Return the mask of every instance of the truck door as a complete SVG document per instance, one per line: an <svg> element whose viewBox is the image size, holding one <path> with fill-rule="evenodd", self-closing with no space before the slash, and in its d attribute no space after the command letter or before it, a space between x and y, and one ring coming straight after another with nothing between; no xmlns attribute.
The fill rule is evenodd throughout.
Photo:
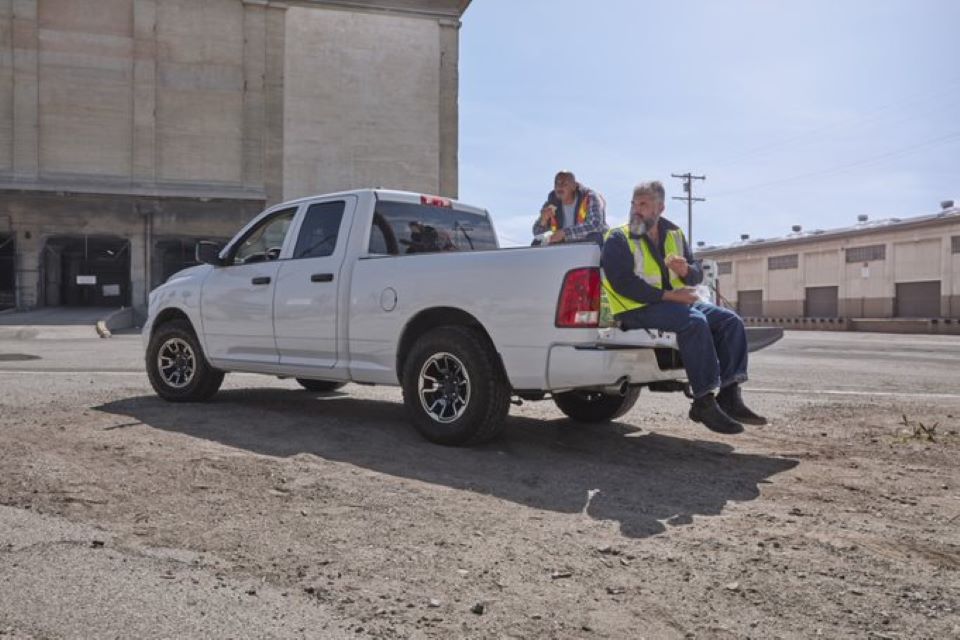
<svg viewBox="0 0 960 640"><path fill-rule="evenodd" d="M202 289L201 314L207 355L211 358L246 362L277 363L278 357L273 334L273 298L282 257L288 255L290 249L283 246L289 244L288 231L298 209L294 207L269 214L244 233L240 240L233 244L224 258L225 264L215 268L205 281Z"/></svg>
<svg viewBox="0 0 960 640"><path fill-rule="evenodd" d="M274 302L274 327L280 363L285 365L330 368L336 366L338 358L338 315L340 311L339 298L347 284L342 281L341 272L357 200L353 195L335 199L310 203L302 219L291 259L280 265Z"/></svg>

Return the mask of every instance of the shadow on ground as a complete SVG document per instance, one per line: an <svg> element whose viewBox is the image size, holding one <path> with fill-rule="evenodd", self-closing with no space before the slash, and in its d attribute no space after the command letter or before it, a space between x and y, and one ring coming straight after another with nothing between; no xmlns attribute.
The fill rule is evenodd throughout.
<svg viewBox="0 0 960 640"><path fill-rule="evenodd" d="M354 399L347 393L318 394L301 391L266 389L221 391L210 403L182 405L167 403L152 395L115 401L96 408L100 411L130 417L151 427L214 441L267 456L284 457L303 454L344 462L387 474L489 495L532 507L564 513L586 512L592 518L618 521L625 536L644 537L663 532L667 525L689 524L694 516L718 515L728 502L757 499L760 486L775 475L798 465L795 460L737 453L727 444L678 438L653 433L641 434L625 423L586 427L567 420L546 421L509 417L504 436L496 442L473 448L449 448L427 443L407 424L402 403Z"/></svg>

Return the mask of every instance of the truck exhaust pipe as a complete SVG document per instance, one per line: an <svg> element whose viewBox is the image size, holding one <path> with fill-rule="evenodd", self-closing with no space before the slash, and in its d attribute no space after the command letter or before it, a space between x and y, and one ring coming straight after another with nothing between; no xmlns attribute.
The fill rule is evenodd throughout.
<svg viewBox="0 0 960 640"><path fill-rule="evenodd" d="M602 388L603 392L610 395L617 395L622 397L626 395L629 383L629 379L625 376L612 385L609 385Z"/></svg>

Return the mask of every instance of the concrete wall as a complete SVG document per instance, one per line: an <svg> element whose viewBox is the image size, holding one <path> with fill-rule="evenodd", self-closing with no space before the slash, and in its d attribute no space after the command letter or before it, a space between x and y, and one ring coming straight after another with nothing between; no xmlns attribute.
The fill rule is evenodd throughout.
<svg viewBox="0 0 960 640"><path fill-rule="evenodd" d="M264 88L268 80L267 51L276 44L268 37L265 15L285 10L236 0L0 0L0 187L95 192L258 198L266 194L262 169L266 131Z"/></svg>
<svg viewBox="0 0 960 640"><path fill-rule="evenodd" d="M133 0L46 0L37 3L36 42L38 57L38 166L41 177L65 175L129 176L131 168L133 104L131 97L133 42Z"/></svg>
<svg viewBox="0 0 960 640"><path fill-rule="evenodd" d="M156 4L156 80L157 176L160 181L216 183L239 187L243 181L244 74L244 5L233 0L164 0ZM262 121L253 125L262 130Z"/></svg>
<svg viewBox="0 0 960 640"><path fill-rule="evenodd" d="M431 193L440 192L440 124L437 100L440 90L440 29L436 20L350 12L341 10L292 7L288 10L286 27L287 55L284 98L285 112L284 196L295 197L370 185Z"/></svg>
<svg viewBox="0 0 960 640"><path fill-rule="evenodd" d="M47 236L107 233L132 240L135 251L151 251L144 232L145 211L154 211L157 226L173 211L173 235L229 236L263 205L314 193L372 185L457 196L458 59L459 17L467 3L456 0L411 0L284 2L269 0L0 0L0 214L17 235L20 305L29 307L37 302L39 252ZM150 259L133 259L134 305L145 304Z"/></svg>
<svg viewBox="0 0 960 640"><path fill-rule="evenodd" d="M960 236L960 218L952 216L915 228L864 229L863 234L849 234L844 237L800 242L750 246L703 252L709 259L732 262L732 274L718 277L722 296L735 305L738 291L762 289L765 316L801 317L803 313L806 287L838 286L838 311L841 317L876 319L894 316L896 283L939 281L941 289L940 316L946 318L960 318L960 253L952 252L952 236ZM884 259L846 263L847 249L880 244L885 247ZM767 257L798 253L798 268L771 270L767 269Z"/></svg>
<svg viewBox="0 0 960 640"><path fill-rule="evenodd" d="M13 154L14 132L13 125L14 103L14 87L13 8L12 0L0 0L0 173L11 174L13 169Z"/></svg>
<svg viewBox="0 0 960 640"><path fill-rule="evenodd" d="M0 187L152 195L259 198L272 202L320 192L376 185L455 196L457 191L458 18L438 14L441 3L423 1L421 13L411 8L419 3L400 3L406 12L343 7L342 3L288 4L259 0L0 0Z"/></svg>

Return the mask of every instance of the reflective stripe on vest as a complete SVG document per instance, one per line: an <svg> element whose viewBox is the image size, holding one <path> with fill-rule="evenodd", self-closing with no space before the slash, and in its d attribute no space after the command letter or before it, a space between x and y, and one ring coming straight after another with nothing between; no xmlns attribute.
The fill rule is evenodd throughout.
<svg viewBox="0 0 960 640"><path fill-rule="evenodd" d="M605 241L615 233L622 233L626 240L634 259L634 272L644 281L658 289L662 289L662 276L659 264L651 253L643 251L643 243L634 241L631 237L628 224L610 229L605 236ZM604 273L602 280L602 288L606 298L612 314L616 315L631 310L641 308L648 305L618 294L614 289ZM684 244L682 230L675 229L667 232L664 243L665 256L674 254L682 257ZM671 287L675 290L685 287L685 283L673 271L669 271Z"/></svg>

